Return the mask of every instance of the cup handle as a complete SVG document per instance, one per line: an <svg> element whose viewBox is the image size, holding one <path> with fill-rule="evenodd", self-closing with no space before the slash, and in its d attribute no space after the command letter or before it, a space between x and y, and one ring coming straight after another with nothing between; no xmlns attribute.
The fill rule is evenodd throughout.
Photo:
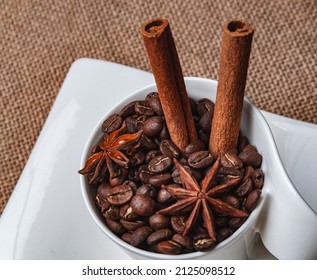
<svg viewBox="0 0 317 280"><path fill-rule="evenodd" d="M258 229L264 244L271 253L279 259L317 259L317 213L307 204L294 187L290 180L285 173L285 171L280 169L281 172L276 172L279 168L272 168L272 176L267 176L268 180L264 195L264 205L259 220ZM282 173L286 175L281 176Z"/></svg>

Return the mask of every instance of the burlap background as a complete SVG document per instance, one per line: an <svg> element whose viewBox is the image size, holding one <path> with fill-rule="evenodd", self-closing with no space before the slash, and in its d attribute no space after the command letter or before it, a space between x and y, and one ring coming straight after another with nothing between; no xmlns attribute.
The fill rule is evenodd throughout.
<svg viewBox="0 0 317 280"><path fill-rule="evenodd" d="M127 1L84 1L52 1L0 0L0 7L0 149L0 214L3 209L27 160L71 63L79 57L90 57L112 61L145 70L150 70L139 29L142 22L154 17L165 17L169 19L185 75L201 76L217 79L218 65L221 37L221 28L226 19L239 18L247 20L256 28L250 65L247 88L247 96L260 108L278 114L310 122L317 123L317 0L279 0L275 1L243 0L237 1L207 0L174 1L170 0L144 1L139 0Z"/></svg>

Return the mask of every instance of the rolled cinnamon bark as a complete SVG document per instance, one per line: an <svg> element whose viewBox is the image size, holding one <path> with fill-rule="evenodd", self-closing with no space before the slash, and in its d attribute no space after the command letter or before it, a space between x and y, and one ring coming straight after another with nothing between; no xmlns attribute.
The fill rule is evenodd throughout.
<svg viewBox="0 0 317 280"><path fill-rule="evenodd" d="M211 152L215 157L231 149L236 147L239 135L240 123L243 106L244 91L246 83L248 66L254 29L246 22L241 20L234 20L226 23L223 28L219 75L218 86L211 131L209 146Z"/></svg>
<svg viewBox="0 0 317 280"><path fill-rule="evenodd" d="M182 150L192 141L197 138L196 130L192 116L189 100L187 94L183 76L177 52L168 21L160 18L151 20L143 24L141 28L141 32L157 87L159 96L169 132L171 137L171 140Z"/></svg>

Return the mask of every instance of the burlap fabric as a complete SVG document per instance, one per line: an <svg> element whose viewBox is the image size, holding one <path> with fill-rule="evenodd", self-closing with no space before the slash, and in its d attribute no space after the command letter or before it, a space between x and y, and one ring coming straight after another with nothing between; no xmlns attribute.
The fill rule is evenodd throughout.
<svg viewBox="0 0 317 280"><path fill-rule="evenodd" d="M68 70L73 61L81 57L89 57L112 61L149 71L149 65L139 30L141 23L153 17L165 17L169 19L178 50L184 74L188 76L198 76L217 79L222 24L229 18L242 18L252 23L256 30L253 42L246 95L260 108L274 113L317 124L317 0L311 0L273 0L260 1L256 0L224 1L220 0L158 1L100 1L51 1L1 0L0 5L0 67L1 71L0 84L0 214L4 207L28 158Z"/></svg>

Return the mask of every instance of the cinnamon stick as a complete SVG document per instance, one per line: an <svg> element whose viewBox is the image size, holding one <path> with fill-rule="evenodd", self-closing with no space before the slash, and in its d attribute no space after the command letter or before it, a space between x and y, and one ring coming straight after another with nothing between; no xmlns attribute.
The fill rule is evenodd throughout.
<svg viewBox="0 0 317 280"><path fill-rule="evenodd" d="M209 146L211 152L215 157L233 148L236 148L239 134L241 116L243 107L244 92L246 83L248 66L254 29L246 22L241 20L234 20L226 23L223 27L222 42L220 58L220 62L218 86L211 131Z"/></svg>
<svg viewBox="0 0 317 280"><path fill-rule="evenodd" d="M197 135L188 97L182 71L177 52L170 28L169 23L166 19L157 18L149 21L143 24L141 28L141 32L157 87L160 100L170 135L173 142L182 150L192 141L197 139Z"/></svg>

